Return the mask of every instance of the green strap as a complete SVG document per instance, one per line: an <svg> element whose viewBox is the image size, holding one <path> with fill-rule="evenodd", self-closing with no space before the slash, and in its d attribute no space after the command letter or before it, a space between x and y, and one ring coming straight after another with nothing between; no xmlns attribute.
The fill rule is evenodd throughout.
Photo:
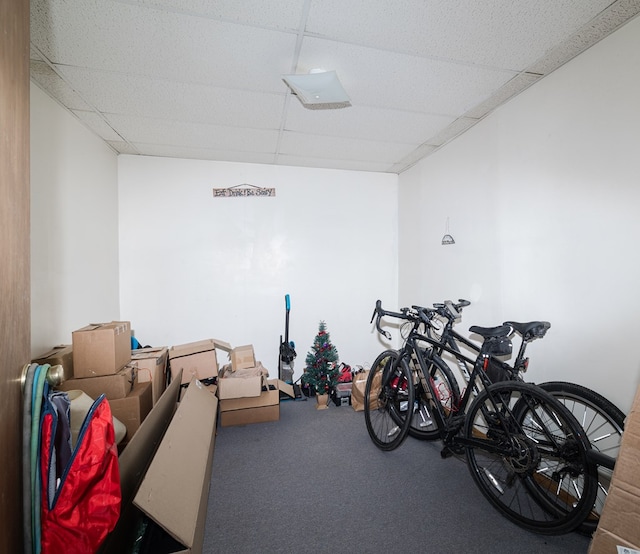
<svg viewBox="0 0 640 554"><path fill-rule="evenodd" d="M31 477L31 442L32 402L34 374L38 364L30 364L26 373L23 394L23 439L22 443L23 493L23 549L26 554L31 554L33 546L32 539L32 511L31 496L32 492Z"/></svg>
<svg viewBox="0 0 640 554"><path fill-rule="evenodd" d="M40 422L43 399L43 395L49 364L45 364L38 367L34 378L34 394L32 407L31 448L31 460L32 466L31 470L32 484L32 517L33 539L34 544L32 549L35 554L40 554L41 548L41 496L40 461L40 441L41 435Z"/></svg>

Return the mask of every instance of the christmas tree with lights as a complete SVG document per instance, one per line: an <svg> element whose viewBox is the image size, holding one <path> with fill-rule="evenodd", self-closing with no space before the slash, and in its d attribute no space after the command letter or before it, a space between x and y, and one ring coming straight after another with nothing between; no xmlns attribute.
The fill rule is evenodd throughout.
<svg viewBox="0 0 640 554"><path fill-rule="evenodd" d="M306 357L306 367L302 379L303 383L307 385L319 395L330 393L338 382L338 353L334 345L331 344L330 335L326 330L325 322L321 321L319 325L319 330L310 351Z"/></svg>

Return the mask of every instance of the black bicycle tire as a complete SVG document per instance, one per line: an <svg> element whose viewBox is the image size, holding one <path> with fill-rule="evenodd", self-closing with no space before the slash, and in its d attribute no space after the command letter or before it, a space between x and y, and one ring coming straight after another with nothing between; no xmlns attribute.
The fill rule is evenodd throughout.
<svg viewBox="0 0 640 554"><path fill-rule="evenodd" d="M406 410L413 406L414 396L414 388L409 367L405 360L400 360L399 366L401 374L400 382L404 381L404 390L401 386L391 390L393 401L389 403L379 400L379 396L375 393L379 377L378 375L389 367L389 363L397 360L399 353L394 350L386 350L379 355L373 363L369 372L365 388L364 401L364 407L366 428L373 443L383 451L390 451L400 446L407 436L410 422L410 417L400 417L398 412L404 404Z"/></svg>
<svg viewBox="0 0 640 554"><path fill-rule="evenodd" d="M436 440L441 438L441 433L432 417L428 430L425 426L425 421L418 421L418 418L424 419L423 411L427 405L427 417L429 417L428 410L429 398L423 388L419 376L417 383L414 389L415 399L415 407L411 419L408 435L419 440L431 441ZM450 367L440 358L432 356L429 360L435 369L429 370L433 379L435 371L439 371L441 374L450 394L450 404L447 409L455 410L459 404L460 398L460 391L458 383Z"/></svg>
<svg viewBox="0 0 640 554"><path fill-rule="evenodd" d="M487 444L517 444L520 459L491 453L487 450L471 446L466 449L468 466L474 480L485 497L501 514L520 526L536 533L554 535L571 532L581 525L591 510L597 493L597 468L587 460L589 444L581 427L569 410L557 399L536 385L514 381L506 381L494 384L479 393L469 408L464 428L464 437L483 440L479 424L474 424L479 411L483 417L477 421L485 424ZM492 405L491 397L503 403L515 394L519 398L505 416L512 430L504 433L504 427L496 423L486 423L491 414L485 408ZM570 484L583 487L577 497L555 487L563 484L564 477L555 483L557 470L562 474L568 464L577 474ZM529 406L535 406L538 428L528 426L528 433L510 433L513 429L524 427L524 420ZM562 442L564 432L566 441L545 458L541 437L553 437L554 442ZM548 421L559 428L552 430L543 427ZM529 436L539 432L539 437Z"/></svg>
<svg viewBox="0 0 640 554"><path fill-rule="evenodd" d="M560 400L573 414L584 429L592 448L617 459L620 443L624 429L625 414L614 404L602 395L584 386L573 383L560 381L553 381L537 384L542 388ZM612 477L613 470L598 466L598 494L592 511L578 530L587 534L591 534L596 530ZM610 426L609 432L614 431L618 436L617 442L601 429L607 422ZM587 411L592 409L593 415Z"/></svg>

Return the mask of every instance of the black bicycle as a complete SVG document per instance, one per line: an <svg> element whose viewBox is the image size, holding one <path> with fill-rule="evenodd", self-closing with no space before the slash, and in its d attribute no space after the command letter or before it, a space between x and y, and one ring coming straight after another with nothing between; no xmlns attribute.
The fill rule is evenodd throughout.
<svg viewBox="0 0 640 554"><path fill-rule="evenodd" d="M563 403L572 413L584 429L592 449L590 457L598 463L598 494L592 511L581 527L582 531L591 533L595 530L606 499L619 449L624 426L625 414L604 396L582 385L563 381L536 383ZM439 343L460 353L461 346L472 352L480 352L480 346L456 332L454 326L460 319L463 309L471 304L466 300L461 299L456 303L450 301L434 304L434 309L420 308L429 320L429 325L423 325L424 331L432 338L437 338ZM544 337L551 325L546 321L518 322L505 322L521 340L518 353L512 365L496 358L490 360L487 373L492 382L508 379L522 381L530 363L526 353L527 345L534 340ZM436 438L429 412L429 405L419 384L416 387L416 402L409 430L411 436L424 440L432 440ZM434 345L437 355L435 363L448 359L457 365L463 378L467 383L472 366L463 360L449 356ZM457 383L446 386L441 384L441 390L449 390L452 401L456 401ZM442 370L442 375L454 377L449 368L449 372Z"/></svg>
<svg viewBox="0 0 640 554"><path fill-rule="evenodd" d="M492 357L511 353L510 326L492 328L472 327L472 331L483 337L483 342L475 361L439 344L437 340L419 332L415 322L416 317L427 326L429 319L425 311L417 307L396 312L383 310L378 300L374 314L377 332L389 336L380 326L380 317L389 316L414 323L402 349L388 352L371 368L365 390L365 419L368 432L374 443L384 451L399 446L408 434L416 399L411 364L418 368L419 382L425 392L434 426L444 446L443 455L465 453L473 479L489 502L509 519L527 529L544 534L557 534L575 530L590 513L597 494L597 468L589 459L590 446L581 426L563 404L539 387L519 381L504 381L492 385L485 371ZM442 348L472 364L469 383L454 410L441 399L433 377L443 368L433 347Z"/></svg>

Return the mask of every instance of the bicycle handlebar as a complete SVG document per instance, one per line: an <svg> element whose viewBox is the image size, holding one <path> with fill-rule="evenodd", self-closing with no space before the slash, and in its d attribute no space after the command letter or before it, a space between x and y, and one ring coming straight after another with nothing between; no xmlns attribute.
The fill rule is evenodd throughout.
<svg viewBox="0 0 640 554"><path fill-rule="evenodd" d="M409 308L401 308L400 312L394 312L382 309L381 300L377 300L370 323L371 323L376 319L375 327L377 331L391 341L392 337L390 333L382 329L380 325L380 321L383 316L387 316L410 321L415 319L415 315L411 313Z"/></svg>

